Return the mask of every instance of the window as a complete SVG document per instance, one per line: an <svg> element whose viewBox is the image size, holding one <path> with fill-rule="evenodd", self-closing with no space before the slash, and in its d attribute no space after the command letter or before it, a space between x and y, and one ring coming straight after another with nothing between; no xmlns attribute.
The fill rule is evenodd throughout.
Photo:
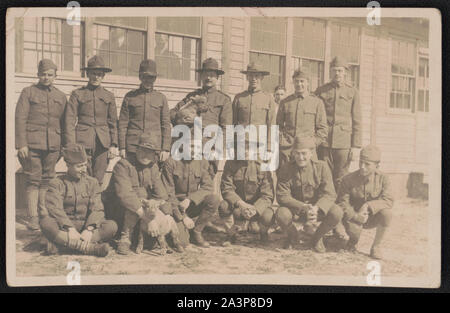
<svg viewBox="0 0 450 313"><path fill-rule="evenodd" d="M251 17L251 30L249 62L253 61L261 65L263 69L269 71L270 75L265 77L262 82L262 89L268 92L272 93L274 89L277 85L284 85L285 67L286 25L286 18Z"/></svg>
<svg viewBox="0 0 450 313"><path fill-rule="evenodd" d="M142 17L116 17L112 18L106 17L95 18L95 24L93 24L94 49L95 53L104 59L106 66L110 66L113 75L130 76L138 76L140 62L144 59L146 42L146 18Z"/></svg>
<svg viewBox="0 0 450 313"><path fill-rule="evenodd" d="M418 94L418 111L423 112L429 112L429 88L428 84L429 76L429 65L428 58L420 57L419 60L419 66L417 82Z"/></svg>
<svg viewBox="0 0 450 313"><path fill-rule="evenodd" d="M19 37L22 41L23 47L16 53L23 53L18 59L21 60L21 65L15 68L18 71L36 73L38 63L41 59L46 58L51 59L57 66L59 71L64 72L79 72L82 65L82 44L83 24L71 26L67 24L65 19L49 18L23 18L23 36Z"/></svg>
<svg viewBox="0 0 450 313"><path fill-rule="evenodd" d="M392 77L390 97L390 108L406 110L414 112L415 88L415 62L416 56L415 45L409 42L396 40L392 39L392 50L391 48L392 58L391 69Z"/></svg>
<svg viewBox="0 0 450 313"><path fill-rule="evenodd" d="M158 75L162 78L178 80L194 81L198 81L198 75L194 70L200 66L200 48L201 26L201 19L197 17L178 17L174 18L166 17L156 17L155 52L155 60L157 64Z"/></svg>
<svg viewBox="0 0 450 313"><path fill-rule="evenodd" d="M347 74L347 79L354 87L359 88L359 65L360 43L360 31L358 27L355 27L337 24L332 24L331 29L331 58L338 56L345 57L349 65L349 70Z"/></svg>
<svg viewBox="0 0 450 313"><path fill-rule="evenodd" d="M325 22L318 20L302 18L293 18L293 29L292 60L293 62L292 75L295 69L301 68L307 71L310 75L310 90L313 91L318 87L323 84L324 77L323 76L325 49Z"/></svg>

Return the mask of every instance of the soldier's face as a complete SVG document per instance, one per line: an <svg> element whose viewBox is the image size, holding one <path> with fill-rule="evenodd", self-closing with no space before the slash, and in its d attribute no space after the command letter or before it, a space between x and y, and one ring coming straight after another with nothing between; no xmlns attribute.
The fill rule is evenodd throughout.
<svg viewBox="0 0 450 313"><path fill-rule="evenodd" d="M308 80L306 78L302 78L297 77L293 78L293 83L296 93L298 93L302 94L308 90L308 86L309 86Z"/></svg>
<svg viewBox="0 0 450 313"><path fill-rule="evenodd" d="M311 158L313 153L312 150L313 149L295 149L294 151L293 149L292 155L296 163L299 167L304 167L307 165Z"/></svg>
<svg viewBox="0 0 450 313"><path fill-rule="evenodd" d="M339 82L344 82L345 80L346 73L346 69L343 67L334 67L330 70L332 70L332 76L334 81Z"/></svg>
<svg viewBox="0 0 450 313"><path fill-rule="evenodd" d="M53 82L56 77L56 72L54 69L51 69L41 72L38 73L39 83L40 84L44 86L50 86Z"/></svg>
<svg viewBox="0 0 450 313"><path fill-rule="evenodd" d="M375 172L375 171L378 167L378 162L374 162L370 161L360 160L359 165L360 170L360 174L365 177L369 176L373 173Z"/></svg>
<svg viewBox="0 0 450 313"><path fill-rule="evenodd" d="M156 79L156 76L149 75L145 74L140 74L139 77L143 86L147 88L149 88L153 87L153 85Z"/></svg>
<svg viewBox="0 0 450 313"><path fill-rule="evenodd" d="M211 88L216 86L217 84L218 78L218 74L214 71L204 71L202 72L201 73L201 77L202 85L205 87Z"/></svg>
<svg viewBox="0 0 450 313"><path fill-rule="evenodd" d="M274 95L274 99L277 104L279 104L282 99L283 99L285 95L285 91L282 89L280 89L276 91Z"/></svg>
<svg viewBox="0 0 450 313"><path fill-rule="evenodd" d="M83 163L72 164L68 163L67 166L67 174L74 178L79 179L87 173L87 162L83 162Z"/></svg>
<svg viewBox="0 0 450 313"><path fill-rule="evenodd" d="M93 86L100 86L105 75L105 72L104 72L100 70L89 70L87 73L87 75L89 79L89 84Z"/></svg>
<svg viewBox="0 0 450 313"><path fill-rule="evenodd" d="M257 89L255 90L261 89L261 84L263 79L263 75L259 73L249 73L251 74L247 74L247 79L249 83L249 87L252 89Z"/></svg>
<svg viewBox="0 0 450 313"><path fill-rule="evenodd" d="M156 152L150 149L142 148L138 147L137 151L136 152L136 157L139 163L140 163L143 165L148 165L156 160Z"/></svg>

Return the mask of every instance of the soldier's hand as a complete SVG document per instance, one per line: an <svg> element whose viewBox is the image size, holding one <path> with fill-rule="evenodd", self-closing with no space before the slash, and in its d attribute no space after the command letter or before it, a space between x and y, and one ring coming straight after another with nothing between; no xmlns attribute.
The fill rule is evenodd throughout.
<svg viewBox="0 0 450 313"><path fill-rule="evenodd" d="M93 232L86 229L84 230L83 231L80 236L80 239L86 242L90 242L93 234Z"/></svg>
<svg viewBox="0 0 450 313"><path fill-rule="evenodd" d="M184 211L188 208L191 202L191 200L187 198L188 199L185 199L179 203L179 207Z"/></svg>
<svg viewBox="0 0 450 313"><path fill-rule="evenodd" d="M120 152L120 157L124 159L126 158L126 150L125 149L121 149Z"/></svg>
<svg viewBox="0 0 450 313"><path fill-rule="evenodd" d="M248 206L242 210L242 214L245 219L249 220L254 216L255 216L257 212L254 206Z"/></svg>
<svg viewBox="0 0 450 313"><path fill-rule="evenodd" d="M367 221L369 217L369 207L367 203L365 203L359 210L358 212L353 218L354 221L360 224L365 224Z"/></svg>
<svg viewBox="0 0 450 313"><path fill-rule="evenodd" d="M80 240L81 235L79 233L74 227L71 227L68 229L68 233L69 245L74 246L78 240Z"/></svg>
<svg viewBox="0 0 450 313"><path fill-rule="evenodd" d="M186 217L183 218L183 223L187 229L193 229L195 225L192 219L186 216Z"/></svg>
<svg viewBox="0 0 450 313"><path fill-rule="evenodd" d="M318 208L319 207L310 205L307 214L307 220L310 221L315 221L317 220L318 212Z"/></svg>
<svg viewBox="0 0 450 313"><path fill-rule="evenodd" d="M161 151L160 156L160 161L164 162L165 161L169 158L170 154L170 152L166 151Z"/></svg>
<svg viewBox="0 0 450 313"><path fill-rule="evenodd" d="M28 153L29 151L28 146L25 146L19 149L18 150L18 156L20 159L24 159L28 158Z"/></svg>
<svg viewBox="0 0 450 313"><path fill-rule="evenodd" d="M360 149L352 147L354 148L351 148L349 154L350 154L349 156L349 160L351 161L355 161L358 155L359 155L358 150Z"/></svg>
<svg viewBox="0 0 450 313"><path fill-rule="evenodd" d="M108 151L108 159L113 159L117 156L119 155L118 148L113 146L111 146Z"/></svg>
<svg viewBox="0 0 450 313"><path fill-rule="evenodd" d="M156 237L160 235L159 227L155 220L154 220L148 224L148 231L150 236L152 237Z"/></svg>

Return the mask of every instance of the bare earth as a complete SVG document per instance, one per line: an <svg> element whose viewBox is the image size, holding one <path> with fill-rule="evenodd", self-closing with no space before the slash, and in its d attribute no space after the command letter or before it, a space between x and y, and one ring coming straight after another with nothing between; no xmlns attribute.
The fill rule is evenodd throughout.
<svg viewBox="0 0 450 313"><path fill-rule="evenodd" d="M71 255L46 256L42 254L42 241L39 234L28 231L18 215L16 226L17 276L21 277L36 276L59 276L68 274L66 269L68 261L79 261L84 275L145 274L291 274L304 275L341 275L358 276L367 274L366 264L371 260L368 256L375 230L364 230L358 246L359 253L352 253L340 251L338 242L330 237L325 239L329 252L320 255L308 249L304 243L294 249L286 250L281 249L282 239L278 233L271 233L271 245L264 247L257 243L258 235L244 233L239 235L236 243L228 248L219 245L225 235L218 233L209 233L204 236L213 244L210 248L201 248L190 245L183 254L175 253L162 256L150 251L145 251L140 255L120 256L113 251L105 258L98 258L93 256ZM387 234L384 246L385 260L382 261L383 274L388 276L413 277L425 274L427 270L427 255L423 252L428 250L427 230L429 212L428 203L422 200L405 199L396 201L391 229Z"/></svg>

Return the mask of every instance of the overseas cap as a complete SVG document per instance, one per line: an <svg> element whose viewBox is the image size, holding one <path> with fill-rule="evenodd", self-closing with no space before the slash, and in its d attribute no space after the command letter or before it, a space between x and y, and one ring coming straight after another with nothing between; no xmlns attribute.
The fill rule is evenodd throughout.
<svg viewBox="0 0 450 313"><path fill-rule="evenodd" d="M160 151L161 150L160 143L156 140L155 136L151 136L150 134L143 133L139 138L139 142L138 147L149 149L156 151Z"/></svg>
<svg viewBox="0 0 450 313"><path fill-rule="evenodd" d="M139 73L142 74L146 74L152 76L157 76L157 70L156 63L154 60L148 59L144 59L146 60L141 61L139 69Z"/></svg>
<svg viewBox="0 0 450 313"><path fill-rule="evenodd" d="M361 150L360 155L360 160L376 162L379 162L381 158L381 152L379 148L373 145L368 145Z"/></svg>
<svg viewBox="0 0 450 313"><path fill-rule="evenodd" d="M87 156L85 150L83 146L78 144L69 144L64 148L63 149L63 156L66 163L73 164L77 164L87 162Z"/></svg>
<svg viewBox="0 0 450 313"><path fill-rule="evenodd" d="M316 148L316 146L315 139L311 136L299 136L295 138L293 146L293 150L310 149Z"/></svg>
<svg viewBox="0 0 450 313"><path fill-rule="evenodd" d="M309 74L305 69L299 68L295 70L293 74L292 78L300 78L309 79L309 75L307 74Z"/></svg>
<svg viewBox="0 0 450 313"><path fill-rule="evenodd" d="M48 59L42 59L39 63L38 68L38 72L41 73L50 69L54 69L56 72L57 68L57 67L52 60Z"/></svg>

